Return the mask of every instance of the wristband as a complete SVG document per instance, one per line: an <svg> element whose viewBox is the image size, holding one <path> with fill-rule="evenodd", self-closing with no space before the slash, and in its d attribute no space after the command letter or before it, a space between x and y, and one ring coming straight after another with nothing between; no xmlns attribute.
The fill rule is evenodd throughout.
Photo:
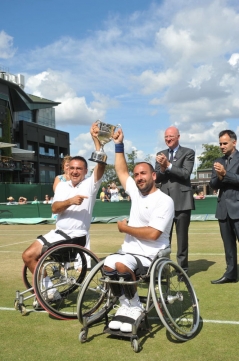
<svg viewBox="0 0 239 361"><path fill-rule="evenodd" d="M115 144L115 153L124 153L124 143L118 143L120 144Z"/></svg>

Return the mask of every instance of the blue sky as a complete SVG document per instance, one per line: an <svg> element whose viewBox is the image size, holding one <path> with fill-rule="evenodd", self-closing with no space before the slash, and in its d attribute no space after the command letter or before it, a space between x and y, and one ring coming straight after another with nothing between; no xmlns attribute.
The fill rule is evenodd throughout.
<svg viewBox="0 0 239 361"><path fill-rule="evenodd" d="M137 149L138 160L142 160L150 154L154 165L156 152L165 148L163 136L165 129L171 125L177 126L181 134L181 144L195 149L199 156L204 143L218 144L218 134L220 130L229 128L235 130L239 137L239 10L238 1L170 0L163 1L129 0L40 0L10 0L1 3L0 44L0 68L8 69L11 74L25 74L25 92L61 102L56 109L56 120L57 128L70 133L71 155L81 154L88 159L94 149L89 133L90 125L97 119L116 125L120 123L124 132L126 152L130 153L133 149ZM105 147L109 163L113 163L113 143L108 143Z"/></svg>

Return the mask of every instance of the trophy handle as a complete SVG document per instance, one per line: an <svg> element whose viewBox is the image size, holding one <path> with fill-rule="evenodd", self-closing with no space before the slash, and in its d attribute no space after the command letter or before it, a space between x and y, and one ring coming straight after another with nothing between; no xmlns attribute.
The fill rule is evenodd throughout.
<svg viewBox="0 0 239 361"><path fill-rule="evenodd" d="M112 133L110 139L111 140L114 138L112 137L115 130L121 127L121 124L117 124L117 125L112 127L113 129L112 128Z"/></svg>

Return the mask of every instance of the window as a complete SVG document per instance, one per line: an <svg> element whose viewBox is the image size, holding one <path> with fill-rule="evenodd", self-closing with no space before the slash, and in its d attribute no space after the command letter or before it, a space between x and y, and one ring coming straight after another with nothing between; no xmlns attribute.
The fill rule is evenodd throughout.
<svg viewBox="0 0 239 361"><path fill-rule="evenodd" d="M49 148L48 151L49 156L53 156L54 157L55 156L55 152L54 148Z"/></svg>
<svg viewBox="0 0 239 361"><path fill-rule="evenodd" d="M45 155L45 147L41 146L39 148L39 154L44 155Z"/></svg>
<svg viewBox="0 0 239 361"><path fill-rule="evenodd" d="M16 113L16 115L17 121L22 120L29 122L35 122L35 115L34 111L28 110L24 111L21 111Z"/></svg>
<svg viewBox="0 0 239 361"><path fill-rule="evenodd" d="M45 183L53 183L56 175L55 165L40 164L40 182Z"/></svg>
<svg viewBox="0 0 239 361"><path fill-rule="evenodd" d="M39 109L38 112L38 119L37 123L40 125L46 126L51 128L55 128L55 109L53 108L46 108L44 109Z"/></svg>
<svg viewBox="0 0 239 361"><path fill-rule="evenodd" d="M55 144L55 138L54 137L46 136L45 137L45 142L46 142L50 143Z"/></svg>
<svg viewBox="0 0 239 361"><path fill-rule="evenodd" d="M36 150L34 149L34 145L29 143L27 146L27 150L32 151Z"/></svg>
<svg viewBox="0 0 239 361"><path fill-rule="evenodd" d="M198 176L199 178L203 178L208 179L206 178L211 178L211 173L199 173Z"/></svg>

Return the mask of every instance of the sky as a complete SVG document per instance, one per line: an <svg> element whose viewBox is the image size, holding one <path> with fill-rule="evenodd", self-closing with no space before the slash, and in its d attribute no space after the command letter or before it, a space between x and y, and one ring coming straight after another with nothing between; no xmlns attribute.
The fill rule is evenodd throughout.
<svg viewBox="0 0 239 361"><path fill-rule="evenodd" d="M25 78L25 92L62 103L56 109L56 128L70 133L70 155L81 155L88 159L93 151L94 147L89 131L91 124L97 120L114 125L120 124L124 133L125 152L130 153L137 149L137 161L143 160L149 157L154 165L156 152L166 148L164 140L164 130L171 125L178 127L180 134L180 145L195 149L197 157L203 152L202 144L211 144L218 145L218 133L225 129L233 129L239 137L239 1L181 0L169 0L161 1L139 0L9 0L1 3L0 42L0 68L8 71L12 74L23 74ZM104 150L108 157L107 163L114 164L114 150L113 141L104 146ZM195 167L199 166L196 160Z"/></svg>

